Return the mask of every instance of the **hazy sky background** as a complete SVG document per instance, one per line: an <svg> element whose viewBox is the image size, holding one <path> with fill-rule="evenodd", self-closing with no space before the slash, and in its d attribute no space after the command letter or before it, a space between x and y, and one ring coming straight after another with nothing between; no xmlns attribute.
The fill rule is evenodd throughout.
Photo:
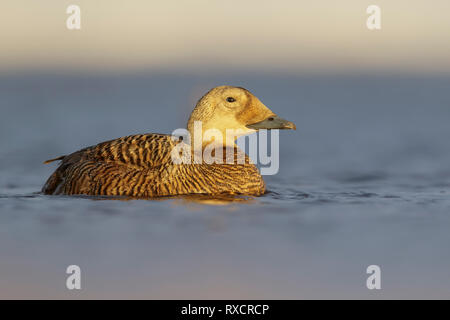
<svg viewBox="0 0 450 320"><path fill-rule="evenodd" d="M193 0L38 0L2 0L0 26L0 71L35 70L92 70L99 71L152 70L170 71L185 70L254 70L291 72L378 71L425 73L450 73L450 0L379 0L375 1L355 0L276 1L258 0L239 1ZM381 6L382 30L372 32L366 28L367 8L371 3ZM71 31L66 28L66 7L74 3L81 7L81 31Z"/></svg>

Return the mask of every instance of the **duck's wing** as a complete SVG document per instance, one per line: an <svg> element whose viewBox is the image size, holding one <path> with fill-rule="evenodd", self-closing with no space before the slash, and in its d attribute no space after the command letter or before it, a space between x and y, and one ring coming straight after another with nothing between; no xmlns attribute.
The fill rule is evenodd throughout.
<svg viewBox="0 0 450 320"><path fill-rule="evenodd" d="M156 134L144 134L142 135L134 135L104 142L78 151L67 156L62 156L45 162L47 163L58 160L62 161L60 165L48 180L42 190L46 194L79 194L104 195L113 193L117 194L132 195L140 190L130 189L143 183L139 179L149 179L163 167L171 163L171 152L176 143L170 135Z"/></svg>
<svg viewBox="0 0 450 320"><path fill-rule="evenodd" d="M139 169L151 169L162 165L168 162L171 158L171 152L175 144L170 135L158 134L144 134L140 135L134 135L121 138L101 143L95 146L80 151L90 160L106 162L112 162L134 168Z"/></svg>

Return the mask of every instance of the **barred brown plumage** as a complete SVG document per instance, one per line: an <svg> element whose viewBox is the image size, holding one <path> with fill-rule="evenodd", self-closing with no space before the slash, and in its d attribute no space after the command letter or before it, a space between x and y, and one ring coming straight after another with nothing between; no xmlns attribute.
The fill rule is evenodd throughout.
<svg viewBox="0 0 450 320"><path fill-rule="evenodd" d="M182 141L172 139L171 135L157 134L139 134L108 141L80 150L69 155L46 161L45 163L61 160L61 163L42 188L42 193L57 195L79 195L143 197L152 197L194 194L231 194L260 195L265 192L265 184L257 168L245 154L245 163L238 163L237 156L240 151L234 143L231 145L223 144L223 157L231 149L234 156L234 163L183 163L177 164L172 161L172 149ZM227 129L245 128L245 135L265 126L273 130L273 120L269 126L264 124L268 118L272 118L277 116L261 103L258 99L245 89L225 86L212 89L198 102L188 122L188 129L193 138L193 121L203 121L203 131L214 127L223 133ZM296 128L292 123L284 120L277 128ZM235 101L227 102L227 97L233 97ZM206 144L212 141L202 141Z"/></svg>

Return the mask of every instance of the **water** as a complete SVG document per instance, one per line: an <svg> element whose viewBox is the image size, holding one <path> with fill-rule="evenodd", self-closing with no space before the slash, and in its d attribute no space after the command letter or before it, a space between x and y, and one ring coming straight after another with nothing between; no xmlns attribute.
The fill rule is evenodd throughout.
<svg viewBox="0 0 450 320"><path fill-rule="evenodd" d="M450 124L450 77L434 77L347 75L290 76L273 74L216 76L143 74L136 75L20 75L0 76L0 298L369 298L450 298ZM233 201L186 197L157 200L95 200L84 197L52 197L37 193L56 165L43 165L42 161L109 139L135 133L155 132L168 133L184 125L195 101L209 88L221 84L232 84L248 88L280 116L296 123L297 131L280 132L280 170L277 175L265 177L269 192L260 198L244 197ZM65 268L75 263L82 268L82 291L75 292L65 289ZM382 272L382 290L366 289L366 267L373 264L380 265Z"/></svg>

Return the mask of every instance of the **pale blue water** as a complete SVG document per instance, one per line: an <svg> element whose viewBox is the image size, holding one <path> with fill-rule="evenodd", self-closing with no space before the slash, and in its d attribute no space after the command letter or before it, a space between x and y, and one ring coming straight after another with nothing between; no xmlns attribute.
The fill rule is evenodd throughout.
<svg viewBox="0 0 450 320"><path fill-rule="evenodd" d="M179 76L159 74L91 76L22 74L0 76L0 298L387 298L450 298L450 77L364 76L287 76L279 75ZM279 115L296 123L297 131L280 132L280 172L265 178L269 191L264 197L218 205L184 199L115 201L36 195L56 165L42 165L42 161L106 140L135 133L155 132L168 133L184 125L195 101L209 88L223 83L246 87ZM65 267L75 263L82 268L82 291L73 293L65 289ZM366 267L372 264L380 265L382 272L382 290L366 290Z"/></svg>

